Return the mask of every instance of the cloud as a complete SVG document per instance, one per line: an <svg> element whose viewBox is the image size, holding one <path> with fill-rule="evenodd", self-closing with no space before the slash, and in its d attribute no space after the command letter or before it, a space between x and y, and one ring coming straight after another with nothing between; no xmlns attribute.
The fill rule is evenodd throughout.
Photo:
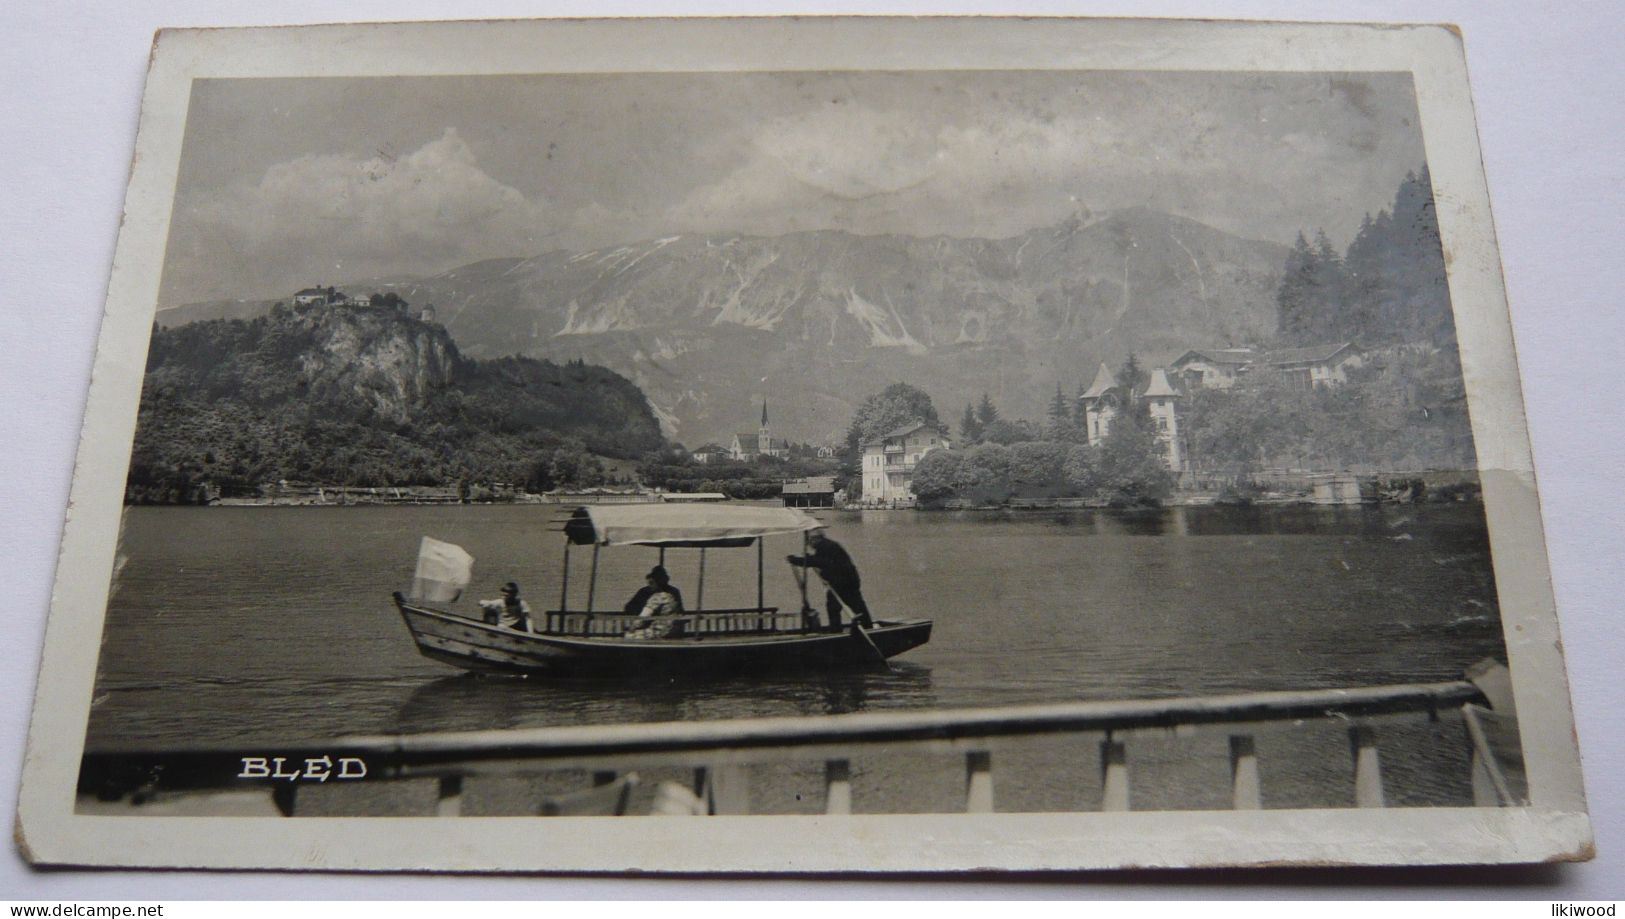
<svg viewBox="0 0 1625 919"><path fill-rule="evenodd" d="M891 194L926 183L940 167L946 154L936 133L911 119L904 119L850 102L836 102L797 118L782 118L769 121L755 139L755 147L781 167L789 178L839 198L855 200L879 194Z"/></svg>
<svg viewBox="0 0 1625 919"><path fill-rule="evenodd" d="M342 272L369 273L422 270L425 265L448 265L496 254L533 255L548 234L545 210L513 187L501 183L482 170L471 147L449 127L441 136L405 155L362 158L338 154L307 155L269 167L256 183L230 187L203 201L192 213L199 232L219 236L223 247L274 263L320 260Z"/></svg>
<svg viewBox="0 0 1625 919"><path fill-rule="evenodd" d="M222 110L241 120L190 133L162 294L166 302L273 294L291 285L432 272L481 259L603 246L685 232L772 234L828 228L858 232L997 237L1047 225L1084 210L1099 214L1135 204L1170 211L1242 234L1288 242L1300 230L1324 226L1341 243L1364 211L1383 207L1403 173L1423 161L1408 79L1372 76L1055 73L639 76L591 84L564 102L551 77L522 106L479 79L443 94L438 109L393 82L345 87L346 106L366 111L329 119L335 91L324 90L313 113L268 127L241 114L263 108L237 101ZM390 143L412 151L399 156L359 152Z"/></svg>
<svg viewBox="0 0 1625 919"><path fill-rule="evenodd" d="M956 124L846 104L796 119L766 122L748 142L749 156L721 180L698 188L671 209L670 222L689 229L767 231L839 225L862 232L919 232L924 226L962 235L1009 234L1061 216L1078 206L1078 191L1108 174L1101 164L1119 159L1105 154L1123 142L1114 126L1093 119L1017 114Z"/></svg>

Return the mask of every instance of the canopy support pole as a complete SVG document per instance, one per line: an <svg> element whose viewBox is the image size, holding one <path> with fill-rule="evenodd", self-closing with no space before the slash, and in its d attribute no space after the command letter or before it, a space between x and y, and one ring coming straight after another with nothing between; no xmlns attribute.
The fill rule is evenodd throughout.
<svg viewBox="0 0 1625 919"><path fill-rule="evenodd" d="M704 607L703 597L705 573L705 568L706 552L705 547L701 546L699 550L699 565L697 589L696 611L703 611Z"/></svg>
<svg viewBox="0 0 1625 919"><path fill-rule="evenodd" d="M757 588L757 609L759 618L764 607L764 572L765 550L765 537L758 537L757 542L758 553Z"/></svg>
<svg viewBox="0 0 1625 919"><path fill-rule="evenodd" d="M659 556L658 559L658 564L663 567L664 567L666 559L666 547L661 545L658 549Z"/></svg>
<svg viewBox="0 0 1625 919"><path fill-rule="evenodd" d="M600 546L594 542L591 563L589 586L586 611L590 614L593 612L597 570L598 570L599 552Z"/></svg>
<svg viewBox="0 0 1625 919"><path fill-rule="evenodd" d="M570 540L567 535L565 543L563 559L563 572L561 578L561 590L559 607L561 614L567 611L568 584L569 576Z"/></svg>
<svg viewBox="0 0 1625 919"><path fill-rule="evenodd" d="M791 567L799 588L802 602L801 609L804 627L808 627L808 621L812 612L812 608L809 601L807 591L808 571L804 564ZM804 530L803 535L803 562L810 551L810 538Z"/></svg>

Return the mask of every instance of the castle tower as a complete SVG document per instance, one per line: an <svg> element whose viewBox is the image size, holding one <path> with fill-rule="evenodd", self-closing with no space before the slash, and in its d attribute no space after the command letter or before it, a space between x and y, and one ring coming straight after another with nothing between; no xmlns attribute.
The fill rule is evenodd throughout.
<svg viewBox="0 0 1625 919"><path fill-rule="evenodd" d="M1179 474L1183 468L1176 404L1179 394L1173 389L1164 370L1159 368L1152 371L1149 384L1143 396L1146 401L1149 414L1158 438L1163 442L1165 463L1172 472Z"/></svg>
<svg viewBox="0 0 1625 919"><path fill-rule="evenodd" d="M1084 407L1086 432L1090 446L1099 446L1108 432L1112 421L1120 406L1115 376L1108 366L1102 362L1091 386L1079 397Z"/></svg>

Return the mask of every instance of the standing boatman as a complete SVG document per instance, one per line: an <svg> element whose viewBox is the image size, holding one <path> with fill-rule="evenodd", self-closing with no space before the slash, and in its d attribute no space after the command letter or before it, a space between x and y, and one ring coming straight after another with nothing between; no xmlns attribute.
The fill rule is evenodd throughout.
<svg viewBox="0 0 1625 919"><path fill-rule="evenodd" d="M819 529L810 534L809 541L810 553L805 556L787 556L787 561L793 566L816 569L826 585L826 608L830 617L830 628L840 628L840 611L843 603L853 611L855 623L865 629L874 628L874 623L861 592L859 574L849 554L840 544L830 539Z"/></svg>

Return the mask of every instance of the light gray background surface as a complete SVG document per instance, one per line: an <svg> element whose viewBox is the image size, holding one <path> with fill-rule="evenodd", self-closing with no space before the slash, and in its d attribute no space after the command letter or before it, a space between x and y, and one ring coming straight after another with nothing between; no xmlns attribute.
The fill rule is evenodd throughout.
<svg viewBox="0 0 1625 919"><path fill-rule="evenodd" d="M1618 4L1411 2L1123 2L894 2L864 12L1137 15L1352 21L1456 22L1463 30L1518 348L1599 857L1588 865L1488 871L1288 871L880 881L544 879L148 872L34 872L9 848L0 858L0 900L241 898L814 897L1490 897L1500 899L1610 899L1625 887L1625 825L1621 812L1622 722L1615 671L1625 655L1617 622L1622 591L1622 400L1621 213L1625 208L1625 67L1621 66ZM567 2L364 0L348 3L155 0L130 10L88 2L14 1L0 9L0 393L0 579L9 601L0 622L0 819L11 820L63 516L127 174L151 32L158 27L552 15L843 13L859 6L830 2Z"/></svg>

